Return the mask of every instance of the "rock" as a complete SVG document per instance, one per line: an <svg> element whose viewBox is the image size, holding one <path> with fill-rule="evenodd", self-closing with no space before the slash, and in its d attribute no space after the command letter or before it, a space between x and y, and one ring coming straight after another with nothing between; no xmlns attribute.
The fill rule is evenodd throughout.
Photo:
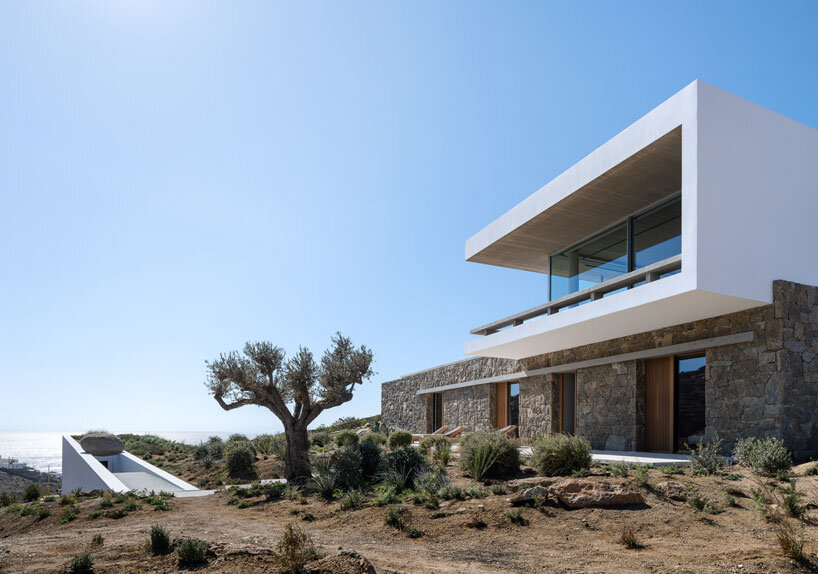
<svg viewBox="0 0 818 574"><path fill-rule="evenodd" d="M539 486L539 485L527 489L511 499L511 504L515 506L519 506L540 501L548 498L550 493L548 486Z"/></svg>
<svg viewBox="0 0 818 574"><path fill-rule="evenodd" d="M659 491L663 493L665 497L673 500L682 501L687 501L689 492L685 486L678 482L674 481L667 481L659 484L658 487Z"/></svg>
<svg viewBox="0 0 818 574"><path fill-rule="evenodd" d="M549 487L548 493L570 508L602 507L625 506L645 503L641 494L622 485L576 479L567 479Z"/></svg>
<svg viewBox="0 0 818 574"><path fill-rule="evenodd" d="M336 555L324 558L307 564L303 571L307 574L376 574L376 571L369 560L353 550L339 550Z"/></svg>
<svg viewBox="0 0 818 574"><path fill-rule="evenodd" d="M540 477L532 477L519 479L508 481L505 485L508 492L512 493L527 489L536 486L549 486L555 483L555 479Z"/></svg>
<svg viewBox="0 0 818 574"><path fill-rule="evenodd" d="M84 451L95 456L112 456L121 453L124 449L124 444L119 438L112 434L108 433L91 433L84 436L79 442Z"/></svg>

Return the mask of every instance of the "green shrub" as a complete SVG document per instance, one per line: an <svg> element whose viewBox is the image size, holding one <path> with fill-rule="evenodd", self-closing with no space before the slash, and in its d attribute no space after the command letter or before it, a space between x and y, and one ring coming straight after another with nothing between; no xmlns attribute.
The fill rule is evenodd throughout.
<svg viewBox="0 0 818 574"><path fill-rule="evenodd" d="M135 511L139 509L140 507L136 500L132 499L128 499L125 503L124 505L124 509L128 511Z"/></svg>
<svg viewBox="0 0 818 574"><path fill-rule="evenodd" d="M312 513L308 512L304 512L300 515L302 520L307 522L311 522L315 521L315 517Z"/></svg>
<svg viewBox="0 0 818 574"><path fill-rule="evenodd" d="M104 511L98 509L89 513L87 516L88 519L96 519L103 515Z"/></svg>
<svg viewBox="0 0 818 574"><path fill-rule="evenodd" d="M215 460L221 460L224 456L224 444L221 442L210 442L208 445L208 449L211 458Z"/></svg>
<svg viewBox="0 0 818 574"><path fill-rule="evenodd" d="M361 454L356 445L341 449L335 452L330 456L329 463L331 467L335 472L339 486L345 489L353 488L359 486L363 480L362 463L362 459Z"/></svg>
<svg viewBox="0 0 818 574"><path fill-rule="evenodd" d="M481 431L467 434L461 442L460 457L460 466L476 480L492 477L507 476L518 472L520 465L519 451L516 442L500 433Z"/></svg>
<svg viewBox="0 0 818 574"><path fill-rule="evenodd" d="M447 516L445 512L443 511L436 511L429 514L429 518L432 519L436 519L443 518Z"/></svg>
<svg viewBox="0 0 818 574"><path fill-rule="evenodd" d="M64 524L70 522L74 520L78 517L78 509L74 506L68 506L64 508L63 513L59 521L60 524Z"/></svg>
<svg viewBox="0 0 818 574"><path fill-rule="evenodd" d="M532 451L531 464L539 474L546 476L563 476L568 475L577 470L590 468L591 461L590 444L582 438L565 434L555 434L553 435L541 435L532 441Z"/></svg>
<svg viewBox="0 0 818 574"><path fill-rule="evenodd" d="M14 498L6 491L2 491L0 494L0 507L5 507L10 505L14 502Z"/></svg>
<svg viewBox="0 0 818 574"><path fill-rule="evenodd" d="M78 574L91 571L93 567L93 558L89 552L83 552L72 559L70 563L70 569L73 573Z"/></svg>
<svg viewBox="0 0 818 574"><path fill-rule="evenodd" d="M691 450L689 472L694 475L700 476L717 474L723 467L725 463L724 459L721 454L721 440L714 443L700 443L694 448L687 447Z"/></svg>
<svg viewBox="0 0 818 574"><path fill-rule="evenodd" d="M40 487L37 483L33 483L26 486L23 495L23 502L30 502L38 500L42 496L42 492Z"/></svg>
<svg viewBox="0 0 818 574"><path fill-rule="evenodd" d="M626 548L631 549L639 549L643 547L637 538L635 529L630 525L623 525L623 531L620 537L620 541Z"/></svg>
<svg viewBox="0 0 818 574"><path fill-rule="evenodd" d="M228 442L249 442L249 440L247 436L243 434L238 433L234 433L234 434L229 435L227 443Z"/></svg>
<svg viewBox="0 0 818 574"><path fill-rule="evenodd" d="M253 502L247 501L242 501L237 504L237 508L240 509L245 509L254 506Z"/></svg>
<svg viewBox="0 0 818 574"><path fill-rule="evenodd" d="M505 495L507 492L505 487L501 484L494 484L491 486L491 490L492 494L497 495Z"/></svg>
<svg viewBox="0 0 818 574"><path fill-rule="evenodd" d="M390 449L395 450L411 445L412 441L412 436L410 432L401 430L397 430L388 435L387 442Z"/></svg>
<svg viewBox="0 0 818 574"><path fill-rule="evenodd" d="M251 442L257 450L259 452L266 455L272 455L283 460L285 456L286 448L286 436L282 433L276 434L265 434L255 437Z"/></svg>
<svg viewBox="0 0 818 574"><path fill-rule="evenodd" d="M129 513L123 509L119 508L120 509L115 509L105 512L105 517L113 519L120 519L126 517Z"/></svg>
<svg viewBox="0 0 818 574"><path fill-rule="evenodd" d="M445 437L437 435L425 437L420 441L419 448L420 452L425 456L429 457L431 461L442 463L445 467L451 459L451 441Z"/></svg>
<svg viewBox="0 0 818 574"><path fill-rule="evenodd" d="M407 534L409 538L416 539L421 537L425 534L420 530L418 529L413 527L409 527L407 530Z"/></svg>
<svg viewBox="0 0 818 574"><path fill-rule="evenodd" d="M384 457L381 462L380 477L382 482L394 486L397 492L413 488L415 479L425 464L425 459L417 450L410 446L404 446L390 453Z"/></svg>
<svg viewBox="0 0 818 574"><path fill-rule="evenodd" d="M361 495L360 491L356 490L349 490L345 495L341 503L341 510L351 510L356 508L360 505L361 499Z"/></svg>
<svg viewBox="0 0 818 574"><path fill-rule="evenodd" d="M404 514L406 509L398 505L392 505L387 509L387 513L384 520L385 524L399 530L403 530L405 526Z"/></svg>
<svg viewBox="0 0 818 574"><path fill-rule="evenodd" d="M171 543L170 535L167 529L159 525L152 525L150 532L150 542L151 552L155 555L162 555L170 553Z"/></svg>
<svg viewBox="0 0 818 574"><path fill-rule="evenodd" d="M480 499L488 497L490 493L488 489L478 486L472 486L466 489L466 494L471 498L476 499Z"/></svg>
<svg viewBox="0 0 818 574"><path fill-rule="evenodd" d="M360 443L364 444L385 445L387 441L387 437L383 433L375 432L371 432L364 435L360 438Z"/></svg>
<svg viewBox="0 0 818 574"><path fill-rule="evenodd" d="M510 522L517 525L524 526L528 524L528 520L524 517L522 509L518 509L506 512L505 516Z"/></svg>
<svg viewBox="0 0 818 574"><path fill-rule="evenodd" d="M750 468L756 473L768 476L774 476L777 472L789 470L792 466L792 459L790 453L785 447L782 440L770 437L766 438L750 437L739 439L733 452L733 456L738 463Z"/></svg>
<svg viewBox="0 0 818 574"><path fill-rule="evenodd" d="M331 435L324 431L318 431L310 434L310 441L311 445L318 447L324 447L328 445L332 439Z"/></svg>
<svg viewBox="0 0 818 574"><path fill-rule="evenodd" d="M613 464L609 466L610 471L613 476L623 478L627 478L632 467L632 465L622 461Z"/></svg>
<svg viewBox="0 0 818 574"><path fill-rule="evenodd" d="M225 462L229 475L236 478L251 478L256 476L255 465L255 454L247 445L251 443L235 443L226 450Z"/></svg>
<svg viewBox="0 0 818 574"><path fill-rule="evenodd" d="M100 508L109 508L113 507L114 503L111 497L109 496L103 496L100 500L99 504Z"/></svg>
<svg viewBox="0 0 818 574"><path fill-rule="evenodd" d="M363 442L353 447L361 454L361 469L364 480L372 479L378 472L381 462L381 448L376 444L369 442Z"/></svg>
<svg viewBox="0 0 818 574"><path fill-rule="evenodd" d="M75 496L71 495L62 495L60 501L60 505L64 506L77 504L78 500Z"/></svg>
<svg viewBox="0 0 818 574"><path fill-rule="evenodd" d="M342 430L335 436L335 440L336 444L340 447L344 447L356 445L359 443L359 437L354 431L350 430Z"/></svg>
<svg viewBox="0 0 818 574"><path fill-rule="evenodd" d="M315 473L310 482L312 489L320 496L326 500L332 500L336 490L339 486L339 478L337 472L333 469L330 460L321 460L316 462L313 466Z"/></svg>
<svg viewBox="0 0 818 574"><path fill-rule="evenodd" d="M437 491L437 496L445 500L465 500L466 494L464 490L460 487L452 485L447 485Z"/></svg>
<svg viewBox="0 0 818 574"><path fill-rule="evenodd" d="M807 469L805 473L806 476L814 476L818 475L818 464L814 464L808 468ZM2 504L0 501L0 506L2 506Z"/></svg>
<svg viewBox="0 0 818 574"><path fill-rule="evenodd" d="M651 466L649 465L638 465L634 470L633 475L634 483L639 486L647 486L650 480L649 473Z"/></svg>
<svg viewBox="0 0 818 574"><path fill-rule="evenodd" d="M34 504L30 504L21 508L20 513L21 516L35 516L38 520L42 520L46 518L51 515L51 511L37 503Z"/></svg>
<svg viewBox="0 0 818 574"><path fill-rule="evenodd" d="M203 564L206 560L207 544L201 540L191 538L187 538L178 545L175 552L180 566L193 566Z"/></svg>
<svg viewBox="0 0 818 574"><path fill-rule="evenodd" d="M376 488L376 492L378 493L374 502L376 506L383 506L395 503L399 500L394 486L390 484L385 484Z"/></svg>
<svg viewBox="0 0 818 574"><path fill-rule="evenodd" d="M667 475L682 474L684 473L684 469L676 465L667 465L658 468L663 474Z"/></svg>
<svg viewBox="0 0 818 574"><path fill-rule="evenodd" d="M444 469L432 467L427 467L418 473L415 479L415 489L421 492L435 494L440 490L450 484L449 479Z"/></svg>
<svg viewBox="0 0 818 574"><path fill-rule="evenodd" d="M314 545L310 536L296 526L291 525L287 525L281 539L276 543L275 556L277 564L286 572L301 572L305 564L319 558L319 554Z"/></svg>

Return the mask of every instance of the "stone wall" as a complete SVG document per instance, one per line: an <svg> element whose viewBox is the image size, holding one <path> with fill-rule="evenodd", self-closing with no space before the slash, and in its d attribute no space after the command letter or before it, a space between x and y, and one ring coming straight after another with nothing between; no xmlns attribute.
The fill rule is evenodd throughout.
<svg viewBox="0 0 818 574"><path fill-rule="evenodd" d="M382 384L382 409L383 423L389 429L401 429L417 433L427 432L426 395L416 395L417 390L436 387L517 372L521 369L516 361L482 357L457 362L411 374L396 380ZM451 426L466 426L469 431L493 428L495 424L495 385L483 385L447 391L444 395L444 424Z"/></svg>
<svg viewBox="0 0 818 574"><path fill-rule="evenodd" d="M740 436L770 436L782 438L798 457L818 455L818 288L776 280L772 286L774 303L740 312L515 361L480 358L428 370L382 385L382 409L385 425L417 432L426 429L425 397L415 395L415 390L649 349L750 331L754 333L753 342L710 348L706 350L707 366L705 377L707 441L722 440L725 451L729 451ZM576 432L589 440L595 449L644 449L644 360L608 364L577 371ZM555 432L559 429L558 376L548 375L520 380L520 434L524 442L542 432ZM471 430L495 427L494 384L446 392L443 416L447 424L464 424Z"/></svg>

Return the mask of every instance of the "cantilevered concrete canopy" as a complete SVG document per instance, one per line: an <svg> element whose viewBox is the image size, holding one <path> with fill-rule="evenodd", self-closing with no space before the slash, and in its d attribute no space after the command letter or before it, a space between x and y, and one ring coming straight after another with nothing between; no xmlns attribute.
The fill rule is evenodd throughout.
<svg viewBox="0 0 818 574"><path fill-rule="evenodd" d="M682 127L678 126L577 189L566 184L571 181L592 173L608 163L609 157L599 158L590 155L468 240L466 246L466 259L470 261L545 273L549 272L548 263L550 255L607 227L679 191L682 186Z"/></svg>

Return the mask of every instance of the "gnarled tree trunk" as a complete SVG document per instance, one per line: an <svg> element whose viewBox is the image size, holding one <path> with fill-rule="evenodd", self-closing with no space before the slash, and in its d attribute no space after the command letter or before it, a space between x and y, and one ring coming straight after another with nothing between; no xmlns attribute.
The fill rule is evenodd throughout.
<svg viewBox="0 0 818 574"><path fill-rule="evenodd" d="M286 445L284 461L284 476L290 481L298 483L304 482L310 478L311 472L309 458L309 441L307 429L307 425L296 422L292 425L285 426Z"/></svg>

